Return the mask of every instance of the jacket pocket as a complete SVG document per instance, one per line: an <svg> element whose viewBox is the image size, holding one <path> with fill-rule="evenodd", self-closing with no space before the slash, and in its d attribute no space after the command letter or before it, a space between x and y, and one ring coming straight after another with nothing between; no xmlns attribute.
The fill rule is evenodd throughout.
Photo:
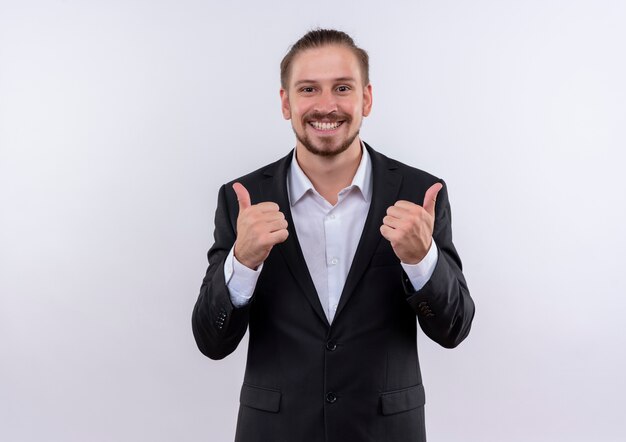
<svg viewBox="0 0 626 442"><path fill-rule="evenodd" d="M276 413L278 412L280 407L281 393L279 390L269 389L270 388L259 387L244 383L241 390L240 399L240 404L253 408L265 411Z"/></svg>
<svg viewBox="0 0 626 442"><path fill-rule="evenodd" d="M425 394L423 386L421 384L404 389L381 393L381 410L383 415L389 415L411 410L424 405L425 403Z"/></svg>

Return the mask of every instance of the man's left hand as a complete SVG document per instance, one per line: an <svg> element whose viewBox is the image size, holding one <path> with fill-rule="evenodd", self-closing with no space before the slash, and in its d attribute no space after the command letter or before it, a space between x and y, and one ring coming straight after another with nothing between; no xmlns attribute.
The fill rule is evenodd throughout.
<svg viewBox="0 0 626 442"><path fill-rule="evenodd" d="M387 215L383 219L383 224L380 228L382 236L390 242L395 254L404 264L417 264L426 256L432 243L432 236L434 227L436 198L443 185L437 182L426 191L423 206L408 201L400 200L387 209Z"/></svg>

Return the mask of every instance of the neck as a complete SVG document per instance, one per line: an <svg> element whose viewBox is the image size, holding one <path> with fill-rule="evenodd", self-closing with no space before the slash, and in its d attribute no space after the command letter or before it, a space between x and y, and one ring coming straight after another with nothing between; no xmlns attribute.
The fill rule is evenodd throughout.
<svg viewBox="0 0 626 442"><path fill-rule="evenodd" d="M340 154L329 157L325 157L314 154L310 152L303 146L298 143L296 147L296 155L298 164L309 179L318 193L331 204L336 205L338 198L338 193L343 189L351 184L360 163L362 152L360 139L357 137L349 148Z"/></svg>

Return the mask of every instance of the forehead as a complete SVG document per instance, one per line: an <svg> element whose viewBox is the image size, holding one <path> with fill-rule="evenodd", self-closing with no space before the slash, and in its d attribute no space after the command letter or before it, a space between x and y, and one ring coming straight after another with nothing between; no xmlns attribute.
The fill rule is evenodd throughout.
<svg viewBox="0 0 626 442"><path fill-rule="evenodd" d="M354 78L357 82L361 82L361 75L359 63L355 54L348 48L344 46L334 45L330 45L317 48L308 49L295 56L292 62L289 82L291 86L298 81L309 80L317 82L331 81L338 78Z"/></svg>

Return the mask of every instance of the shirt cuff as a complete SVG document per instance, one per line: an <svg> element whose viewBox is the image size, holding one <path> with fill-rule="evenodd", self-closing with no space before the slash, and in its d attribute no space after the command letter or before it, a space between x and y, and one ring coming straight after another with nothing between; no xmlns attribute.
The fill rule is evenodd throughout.
<svg viewBox="0 0 626 442"><path fill-rule="evenodd" d="M256 271L247 267L238 261L234 255L234 245L225 261L224 268L224 273L226 284L232 304L236 307L242 307L249 303L254 291L263 266L263 262Z"/></svg>
<svg viewBox="0 0 626 442"><path fill-rule="evenodd" d="M424 258L418 264L406 264L401 262L402 267L410 281L415 291L421 290L426 284L432 276L438 260L438 250L434 239L433 239L429 250Z"/></svg>

